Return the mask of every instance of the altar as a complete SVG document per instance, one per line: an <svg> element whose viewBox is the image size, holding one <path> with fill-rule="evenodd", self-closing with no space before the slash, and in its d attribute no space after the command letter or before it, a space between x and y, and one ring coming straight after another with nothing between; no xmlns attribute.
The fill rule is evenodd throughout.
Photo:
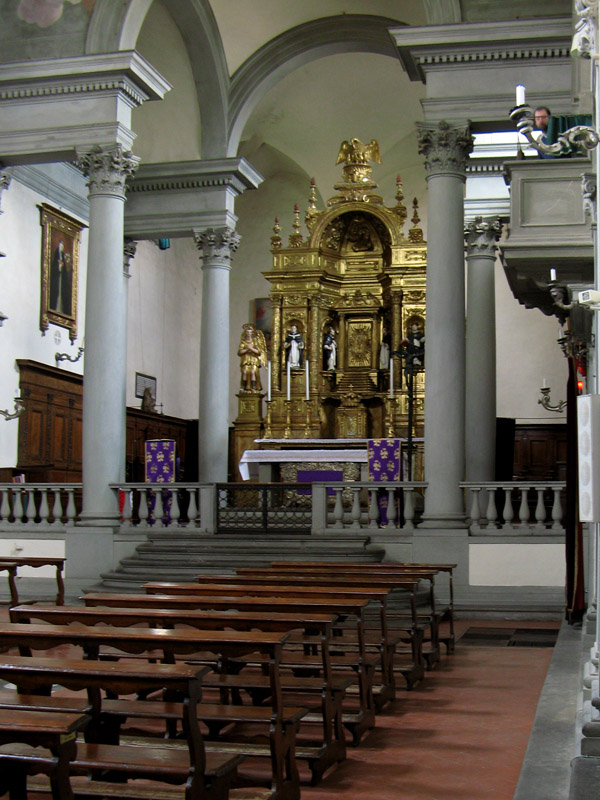
<svg viewBox="0 0 600 800"><path fill-rule="evenodd" d="M308 482L312 480L349 481L368 481L372 479L369 474L369 443L378 440L360 439L257 439L254 443L258 449L248 449L243 453L238 466L241 477L244 481L252 479L264 484L279 480L286 482ZM399 443L401 455L399 469L400 480L407 474L407 452L408 438L391 440ZM413 445L417 447L424 441L421 437L412 439ZM418 465L417 469L413 470L413 475L418 475Z"/></svg>

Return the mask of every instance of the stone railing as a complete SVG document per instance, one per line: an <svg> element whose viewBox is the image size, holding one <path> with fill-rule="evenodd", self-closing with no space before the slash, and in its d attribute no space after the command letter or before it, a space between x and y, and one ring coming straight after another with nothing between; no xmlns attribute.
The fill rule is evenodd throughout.
<svg viewBox="0 0 600 800"><path fill-rule="evenodd" d="M388 530L413 531L423 505L423 495L426 485L422 482L376 484L364 482L320 482L311 484L285 483L262 484L246 483L196 485L183 483L152 485L144 483L111 485L118 503L123 526L150 528L160 519L164 528L194 528L204 533L249 532L255 530L264 532L289 531L314 533L345 530L356 531L384 527Z"/></svg>
<svg viewBox="0 0 600 800"><path fill-rule="evenodd" d="M74 524L79 510L82 487L81 483L35 483L31 482L22 484L0 483L0 526L8 525L16 528L35 525L41 528Z"/></svg>
<svg viewBox="0 0 600 800"><path fill-rule="evenodd" d="M527 534L564 534L563 513L561 494L565 488L565 481L552 482L469 482L461 483L461 488L465 489L465 502L470 530L472 534Z"/></svg>

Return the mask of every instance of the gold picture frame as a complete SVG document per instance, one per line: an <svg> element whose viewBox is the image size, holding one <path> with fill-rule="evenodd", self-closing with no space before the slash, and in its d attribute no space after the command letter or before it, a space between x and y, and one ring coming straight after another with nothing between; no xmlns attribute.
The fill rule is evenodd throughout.
<svg viewBox="0 0 600 800"><path fill-rule="evenodd" d="M40 331L44 334L51 323L68 329L71 342L75 341L77 337L78 282L79 272L79 253L81 233L87 226L79 221L45 204L39 205L42 230Z"/></svg>

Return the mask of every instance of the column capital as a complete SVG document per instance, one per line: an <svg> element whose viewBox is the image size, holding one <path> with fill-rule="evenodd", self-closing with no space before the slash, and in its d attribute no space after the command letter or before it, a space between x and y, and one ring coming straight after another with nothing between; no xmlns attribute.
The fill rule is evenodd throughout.
<svg viewBox="0 0 600 800"><path fill-rule="evenodd" d="M197 248L201 251L203 259L204 265L210 264L215 265L218 261L223 266L229 266L231 253L236 251L239 245L241 236L235 232L233 228L227 227L209 228L203 231L194 231L194 238Z"/></svg>
<svg viewBox="0 0 600 800"><path fill-rule="evenodd" d="M88 179L87 185L91 196L106 195L125 199L125 181L134 174L139 164L140 159L128 151L123 150L122 146L118 144L110 147L96 146L89 151L79 154L76 163L79 168Z"/></svg>
<svg viewBox="0 0 600 800"><path fill-rule="evenodd" d="M583 173L581 177L581 184L582 190L584 215L589 216L593 225L596 225L597 213L597 177L595 173Z"/></svg>
<svg viewBox="0 0 600 800"><path fill-rule="evenodd" d="M469 124L458 126L451 125L443 120L436 124L417 123L418 152L425 156L425 163L427 174L427 179L439 175L452 175L464 181L466 177L466 163L468 155L473 149L473 137L470 132Z"/></svg>
<svg viewBox="0 0 600 800"><path fill-rule="evenodd" d="M594 54L597 35L599 11L599 4L598 0L576 0L575 5L576 19L571 48L571 56L588 59L592 58Z"/></svg>
<svg viewBox="0 0 600 800"><path fill-rule="evenodd" d="M6 172L0 172L0 200L3 191L9 188L12 179L10 175ZM2 212L0 209L0 215Z"/></svg>
<svg viewBox="0 0 600 800"><path fill-rule="evenodd" d="M485 257L495 259L496 251L496 244L502 232L502 223L499 217L484 218L480 215L464 225L466 259L473 257Z"/></svg>

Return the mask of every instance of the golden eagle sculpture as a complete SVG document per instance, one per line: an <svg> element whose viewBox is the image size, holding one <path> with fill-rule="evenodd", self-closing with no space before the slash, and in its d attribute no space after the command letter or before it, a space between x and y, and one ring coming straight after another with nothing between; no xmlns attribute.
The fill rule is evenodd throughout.
<svg viewBox="0 0 600 800"><path fill-rule="evenodd" d="M381 163L380 151L378 143L374 138L369 144L363 144L358 138L353 138L349 141L345 139L341 144L336 163L339 164L343 162L348 165L367 164L369 160L379 164Z"/></svg>

